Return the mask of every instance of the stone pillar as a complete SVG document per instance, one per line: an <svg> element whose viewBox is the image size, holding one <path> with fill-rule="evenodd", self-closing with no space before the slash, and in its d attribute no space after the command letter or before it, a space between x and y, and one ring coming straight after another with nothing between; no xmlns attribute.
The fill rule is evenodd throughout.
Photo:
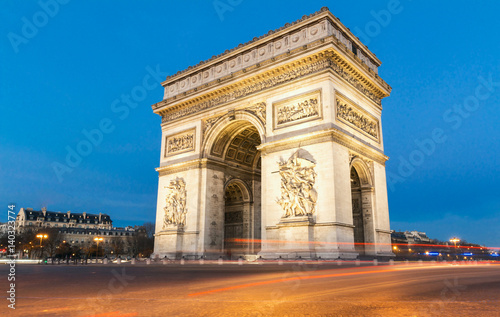
<svg viewBox="0 0 500 317"><path fill-rule="evenodd" d="M364 232L364 236L365 244L364 248L365 252L365 255L372 256L376 255L376 247L375 243L377 242L375 230L375 220L373 200L373 193L374 191L372 187L367 188L361 188L361 198Z"/></svg>
<svg viewBox="0 0 500 317"><path fill-rule="evenodd" d="M224 210L225 206L224 193L224 174L223 172L208 168L204 168L206 186L204 187L205 191L202 194L204 198L202 204L201 208L203 211L200 216L200 220L203 224L200 233L204 238L204 250L203 252L208 259L214 259L223 254L224 234Z"/></svg>

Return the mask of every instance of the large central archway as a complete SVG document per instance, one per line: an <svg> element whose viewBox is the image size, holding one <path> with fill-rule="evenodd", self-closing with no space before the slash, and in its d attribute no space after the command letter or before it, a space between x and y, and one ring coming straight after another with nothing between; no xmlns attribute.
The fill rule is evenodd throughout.
<svg viewBox="0 0 500 317"><path fill-rule="evenodd" d="M235 117L220 118L209 133L205 149L206 158L217 163L218 167L224 174L223 190L224 194L224 200L223 215L219 218L224 222L218 227L219 235L223 238L220 253L229 258L235 258L251 254L255 254L260 251L261 225L261 160L260 153L257 149L262 140L262 126L255 118L245 113L237 113Z"/></svg>

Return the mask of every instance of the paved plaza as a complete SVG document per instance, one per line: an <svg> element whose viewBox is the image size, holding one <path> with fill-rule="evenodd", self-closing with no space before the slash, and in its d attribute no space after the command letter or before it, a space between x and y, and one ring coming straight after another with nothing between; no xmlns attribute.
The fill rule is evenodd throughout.
<svg viewBox="0 0 500 317"><path fill-rule="evenodd" d="M222 265L194 262L184 264L120 265L18 265L16 273L16 310L7 310L7 300L0 310L2 315L8 312L10 316L253 316L447 316L451 315L472 316L493 316L498 313L500 302L500 265L471 263L466 264L406 263L397 264L365 262L322 262L294 262L239 265L235 263ZM8 265L1 265L0 272L6 277L8 270Z"/></svg>

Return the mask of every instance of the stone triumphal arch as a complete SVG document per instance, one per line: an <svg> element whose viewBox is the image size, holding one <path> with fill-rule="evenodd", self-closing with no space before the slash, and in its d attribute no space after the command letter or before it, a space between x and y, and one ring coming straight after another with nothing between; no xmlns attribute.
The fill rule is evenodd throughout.
<svg viewBox="0 0 500 317"><path fill-rule="evenodd" d="M315 13L171 76L164 83L164 99L153 106L153 110L162 117L162 148L160 161L155 243L155 255L162 257L252 257L353 258L360 255L377 256L391 256L390 234L386 184L381 118L381 99L389 95L391 88L376 74L381 62L327 8Z"/></svg>

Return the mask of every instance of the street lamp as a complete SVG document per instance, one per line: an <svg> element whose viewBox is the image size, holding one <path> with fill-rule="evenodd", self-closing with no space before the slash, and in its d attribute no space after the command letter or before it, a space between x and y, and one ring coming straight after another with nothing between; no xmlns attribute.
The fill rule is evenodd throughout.
<svg viewBox="0 0 500 317"><path fill-rule="evenodd" d="M455 251L456 258L458 258L457 251L457 242L461 242L459 241L461 240L455 237L454 237L449 240L449 241L454 243Z"/></svg>
<svg viewBox="0 0 500 317"><path fill-rule="evenodd" d="M96 254L96 264L97 262L98 250L99 246L99 242L103 241L103 238L101 237L96 237L95 236L94 241L96 241L97 245Z"/></svg>
<svg viewBox="0 0 500 317"><path fill-rule="evenodd" d="M38 238L40 238L41 256L40 254L41 259L43 256L43 246L42 241L45 237L46 240L48 237L48 235L46 234L39 234L35 236Z"/></svg>
<svg viewBox="0 0 500 317"><path fill-rule="evenodd" d="M454 237L449 240L449 241L454 243L456 249L456 243L461 241L459 240L461 239L459 239L455 237Z"/></svg>

